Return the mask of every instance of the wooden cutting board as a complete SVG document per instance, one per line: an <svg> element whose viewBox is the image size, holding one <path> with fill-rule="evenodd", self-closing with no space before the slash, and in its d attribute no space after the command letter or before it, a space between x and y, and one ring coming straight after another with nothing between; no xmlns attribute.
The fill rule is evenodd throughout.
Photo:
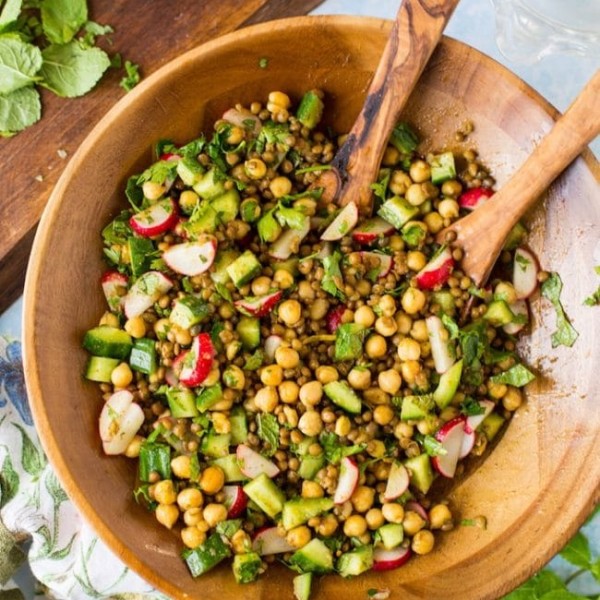
<svg viewBox="0 0 600 600"><path fill-rule="evenodd" d="M100 84L88 95L75 99L61 99L48 92L42 92L43 111L41 122L12 138L0 140L0 179L3 188L0 203L0 314L21 294L28 259L37 224L52 189L72 154L95 124L126 92L118 85L124 71L110 68ZM247 25L272 19L307 14L323 0L176 0L89 0L90 16L94 21L112 26L115 30L103 47L112 54L118 52L126 59L139 64L144 77L185 51L215 37Z"/></svg>

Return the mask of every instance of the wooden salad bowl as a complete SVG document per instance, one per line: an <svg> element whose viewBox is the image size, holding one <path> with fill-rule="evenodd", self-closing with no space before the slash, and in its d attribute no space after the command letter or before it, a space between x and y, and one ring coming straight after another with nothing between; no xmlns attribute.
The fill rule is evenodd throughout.
<svg viewBox="0 0 600 600"><path fill-rule="evenodd" d="M114 553L157 588L174 598L232 599L292 598L291 571L276 565L259 582L239 588L227 564L194 581L180 557L181 544L178 534L157 525L154 516L133 500L134 461L104 456L96 427L102 402L97 386L82 379L86 353L81 346L83 333L96 323L106 306L98 281L103 268L100 230L125 204L125 180L151 161L153 142L164 137L183 142L207 131L224 110L238 101L264 100L270 90L285 90L295 99L316 86L325 90L327 122L345 132L355 120L388 34L391 23L376 19L345 17L304 17L258 25L223 37L187 53L156 72L108 113L77 151L55 189L38 230L26 283L24 337L27 386L42 443L70 498ZM449 497L459 520L485 515L487 530L462 525L441 536L434 552L387 573L370 573L351 580L329 575L316 583L314 598L364 599L369 588L390 588L393 598L489 599L501 597L542 567L574 534L600 497L600 394L595 383L600 357L600 320L595 309L581 303L600 283L592 267L600 261L597 245L600 227L600 167L590 152L584 152L556 182L529 218L530 244L546 270L558 271L564 283L562 302L580 336L572 348L552 348L550 337L555 328L554 310L539 296L532 300L532 331L520 341L522 355L539 376L527 389L527 400L486 460L454 484ZM466 45L447 38L437 48L406 109L406 119L416 125L427 149L476 147L501 186L542 135L549 130L557 113L550 105L509 71ZM476 124L467 146L456 143L453 134L468 118Z"/></svg>

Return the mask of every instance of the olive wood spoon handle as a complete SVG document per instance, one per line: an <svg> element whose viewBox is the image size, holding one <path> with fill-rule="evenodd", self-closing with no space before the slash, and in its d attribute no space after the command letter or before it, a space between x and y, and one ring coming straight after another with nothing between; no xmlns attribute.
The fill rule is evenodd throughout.
<svg viewBox="0 0 600 600"><path fill-rule="evenodd" d="M372 210L372 195L371 184L376 181L382 157L393 128L397 124L400 114L439 40L445 27L459 0L403 0L400 6L382 56L369 87L364 105L346 140L332 161L332 170L323 172L312 187L323 187L323 202L337 201L342 206L354 201L362 214L369 215Z"/></svg>
<svg viewBox="0 0 600 600"><path fill-rule="evenodd" d="M501 189L482 205L471 213L440 232L437 237L438 243L448 243L463 250L462 269L479 287L486 281L510 231L550 184L581 152L590 141L600 134L600 71L599 69L568 109L557 121L551 130L534 149L524 163Z"/></svg>

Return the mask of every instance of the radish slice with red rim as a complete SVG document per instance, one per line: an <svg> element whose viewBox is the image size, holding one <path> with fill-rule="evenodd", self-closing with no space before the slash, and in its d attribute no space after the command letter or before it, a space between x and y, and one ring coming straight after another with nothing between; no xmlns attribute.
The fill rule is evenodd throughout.
<svg viewBox="0 0 600 600"><path fill-rule="evenodd" d="M196 276L208 270L212 265L216 256L217 248L217 240L211 236L208 236L202 240L191 242L186 242L174 245L167 249L162 255L164 262L174 271L181 274L189 276Z"/></svg>
<svg viewBox="0 0 600 600"><path fill-rule="evenodd" d="M246 109L241 109L231 108L223 112L222 119L249 132L254 136L258 135L262 127L262 124L258 116L255 115L250 111Z"/></svg>
<svg viewBox="0 0 600 600"><path fill-rule="evenodd" d="M186 352L182 360L183 364L179 377L180 382L189 387L194 387L198 386L205 380L212 368L215 351L209 333L201 333L193 339L190 350Z"/></svg>
<svg viewBox="0 0 600 600"><path fill-rule="evenodd" d="M99 419L99 430L104 452L109 455L116 455L124 453L142 425L145 418L142 408L133 401L133 394L127 390L122 390L115 393L107 400L102 409Z"/></svg>
<svg viewBox="0 0 600 600"><path fill-rule="evenodd" d="M323 241L336 241L341 239L352 231L357 224L359 215L358 208L355 202L351 201L342 208L340 212L332 222L322 234L320 239Z"/></svg>
<svg viewBox="0 0 600 600"><path fill-rule="evenodd" d="M151 237L159 235L172 229L178 223L178 211L176 202L171 197L158 202L135 214L131 217L129 222L132 229L139 235L146 237Z"/></svg>
<svg viewBox="0 0 600 600"><path fill-rule="evenodd" d="M120 311L123 307L128 284L128 277L120 272L113 270L109 270L104 273L101 279L101 286L109 307L113 311Z"/></svg>
<svg viewBox="0 0 600 600"><path fill-rule="evenodd" d="M342 317L348 308L344 305L340 305L329 311L326 316L326 328L329 334L333 334L337 331L338 327L342 324Z"/></svg>
<svg viewBox="0 0 600 600"><path fill-rule="evenodd" d="M264 472L268 477L272 478L279 474L280 470L274 463L244 444L241 444L237 446L236 454L240 467L241 472L248 477L253 479Z"/></svg>
<svg viewBox="0 0 600 600"><path fill-rule="evenodd" d="M283 293L281 290L278 290L259 297L245 298L234 302L234 306L241 312L249 316L260 317L266 316L272 310L282 297Z"/></svg>
<svg viewBox="0 0 600 600"><path fill-rule="evenodd" d="M227 517L230 519L238 518L243 514L247 506L248 498L241 485L225 485L222 489L225 496L224 504L228 510Z"/></svg>
<svg viewBox="0 0 600 600"><path fill-rule="evenodd" d="M350 499L358 484L360 475L358 466L355 460L350 457L344 457L341 462L340 467L340 472L337 485L334 496L334 503L338 505L343 503Z"/></svg>
<svg viewBox="0 0 600 600"><path fill-rule="evenodd" d="M370 245L379 239L393 234L395 230L394 226L382 218L377 216L369 219L356 228L352 233L352 238L360 244Z"/></svg>
<svg viewBox="0 0 600 600"><path fill-rule="evenodd" d="M386 550L382 548L375 548L373 555L373 571L385 571L398 568L406 563L411 557L412 553L409 547L400 547L390 550Z"/></svg>
<svg viewBox="0 0 600 600"><path fill-rule="evenodd" d="M293 552L297 549L289 544L284 536L280 534L279 529L275 526L265 526L257 531L253 538L252 547L253 550L262 556L285 553L289 552Z"/></svg>
<svg viewBox="0 0 600 600"><path fill-rule="evenodd" d="M126 316L130 319L141 315L173 287L173 282L165 275L159 271L148 271L140 276L133 284L126 295L124 301L124 311Z"/></svg>
<svg viewBox="0 0 600 600"><path fill-rule="evenodd" d="M427 512L423 506L418 502L414 500L410 500L406 502L405 507L406 510L416 512L428 525L429 521L429 516Z"/></svg>
<svg viewBox="0 0 600 600"><path fill-rule="evenodd" d="M492 196L494 193L492 189L481 187L477 187L468 189L459 196L458 201L460 207L469 210L474 210Z"/></svg>
<svg viewBox="0 0 600 600"><path fill-rule="evenodd" d="M432 457L431 461L435 469L443 476L449 478L453 478L454 476L460 455L465 434L465 426L466 420L464 416L459 416L444 424L434 436L441 444L446 453Z"/></svg>
<svg viewBox="0 0 600 600"><path fill-rule="evenodd" d="M308 234L310 230L310 217L305 217L302 228L296 229L289 229L283 232L279 238L271 245L268 252L270 256L278 260L286 260L293 254L298 254L301 242Z"/></svg>
<svg viewBox="0 0 600 600"><path fill-rule="evenodd" d="M282 344L283 338L278 335L273 334L267 337L265 341L264 346L265 353L269 360L274 360L276 351L278 347Z"/></svg>
<svg viewBox="0 0 600 600"><path fill-rule="evenodd" d="M361 263L366 266L367 270L365 275L367 279L372 279L384 277L391 271L393 264L393 257L390 255L377 252L363 251L351 253L349 257L350 261L355 261L357 257L359 260L355 262Z"/></svg>
<svg viewBox="0 0 600 600"><path fill-rule="evenodd" d="M503 327L504 332L510 335L515 335L521 331L526 326L529 321L529 308L526 300L516 300L515 302L509 305L511 311L519 321L506 324Z"/></svg>
<svg viewBox="0 0 600 600"><path fill-rule="evenodd" d="M409 488L410 478L407 469L402 463L394 462L391 466L385 491L384 492L384 499L386 502L394 500L402 495Z"/></svg>
<svg viewBox="0 0 600 600"><path fill-rule="evenodd" d="M454 268L455 261L452 256L452 253L449 247L445 247L439 254L435 255L415 277L416 282L419 288L430 290L442 285L448 280Z"/></svg>

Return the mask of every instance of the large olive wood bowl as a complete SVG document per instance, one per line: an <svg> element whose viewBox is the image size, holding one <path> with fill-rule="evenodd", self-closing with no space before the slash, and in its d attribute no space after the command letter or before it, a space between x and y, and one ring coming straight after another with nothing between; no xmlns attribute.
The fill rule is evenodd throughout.
<svg viewBox="0 0 600 600"><path fill-rule="evenodd" d="M102 269L100 228L124 205L125 179L151 160L152 143L163 137L184 141L204 130L232 103L263 99L271 89L287 90L296 100L307 89L320 86L327 94L327 119L341 132L351 127L391 26L384 20L345 17L309 17L264 24L226 36L188 53L157 72L111 110L78 150L54 191L39 228L28 273L25 300L25 364L27 385L42 443L69 496L111 549L148 581L172 597L212 599L292 598L290 571L276 565L260 582L239 588L225 565L194 581L179 557L179 536L161 527L132 497L135 467L128 459L104 457L96 429L102 400L97 387L81 378L86 356L81 347L82 333L97 322L105 307L98 280ZM502 596L535 572L573 535L598 499L600 476L600 395L596 384L600 353L600 321L595 308L582 306L582 301L597 285L593 255L600 229L600 168L588 151L555 184L529 220L532 227L531 244L546 269L559 271L564 282L563 303L580 335L573 349L551 347L550 336L556 324L553 311L544 299L532 300L533 332L522 341L522 353L540 376L528 389L528 399L486 461L452 488L450 499L459 519L486 515L488 528L460 527L440 537L436 551L395 571L345 580L332 575L316 582L314 598L364 599L369 588L390 588L394 598L486 599ZM468 143L476 145L501 185L552 124L557 112L510 72L478 52L449 38L442 40L408 105L407 118L417 125L429 149L455 144L453 134L467 118L477 126Z"/></svg>

